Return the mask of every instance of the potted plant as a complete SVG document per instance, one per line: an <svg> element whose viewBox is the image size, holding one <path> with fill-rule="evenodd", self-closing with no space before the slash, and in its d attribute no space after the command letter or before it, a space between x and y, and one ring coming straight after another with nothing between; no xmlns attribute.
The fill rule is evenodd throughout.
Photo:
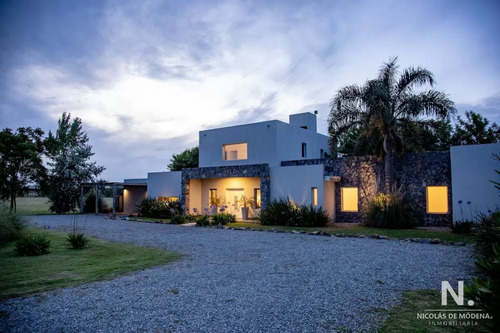
<svg viewBox="0 0 500 333"><path fill-rule="evenodd" d="M223 202L224 201L221 196L218 198L210 198L210 206L212 214L217 214L218 212L219 207Z"/></svg>
<svg viewBox="0 0 500 333"><path fill-rule="evenodd" d="M243 194L239 200L242 206L241 208L242 212L242 220L248 220L248 211L249 207L255 207L255 200L252 198L248 198L245 196Z"/></svg>

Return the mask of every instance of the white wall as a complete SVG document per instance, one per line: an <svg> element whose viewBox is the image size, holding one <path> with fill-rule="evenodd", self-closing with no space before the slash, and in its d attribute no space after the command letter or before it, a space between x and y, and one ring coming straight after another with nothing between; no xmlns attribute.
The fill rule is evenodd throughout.
<svg viewBox="0 0 500 333"><path fill-rule="evenodd" d="M285 123L279 122L277 125L277 155L280 161L308 159L314 159L321 158L320 153L321 148L325 153L330 153L328 145L329 137L322 135L310 130L303 129L299 127L290 125ZM303 142L307 144L307 154L305 158L302 157L302 144Z"/></svg>
<svg viewBox="0 0 500 333"><path fill-rule="evenodd" d="M270 121L203 131L199 132L199 147L200 151L199 162L199 167L205 167L239 165L268 163L271 167L280 165L281 161L320 158L320 149L329 154L328 137L317 133L312 128L307 129L299 128L300 124L304 123L312 127L313 119L315 125L316 115L312 114L301 114L289 116L296 122L292 125L279 121ZM247 142L247 159L225 161L222 157L222 148L224 144L242 143ZM302 157L302 142L307 143L307 157Z"/></svg>
<svg viewBox="0 0 500 333"><path fill-rule="evenodd" d="M500 169L500 162L491 155L496 154L500 154L500 143L495 144L474 145L460 146L454 146L450 148L452 184L453 216L454 222L466 219L470 219L469 200L472 210L473 218L478 212L486 213L490 210L494 210L500 207L500 201L499 192L489 180L499 181L499 178L495 171ZM459 200L462 201L463 218L460 207Z"/></svg>
<svg viewBox="0 0 500 333"><path fill-rule="evenodd" d="M148 197L156 198L159 196L175 196L179 197L181 194L181 187L182 171L176 171L174 172L158 172L148 173L147 185L148 187Z"/></svg>
<svg viewBox="0 0 500 333"><path fill-rule="evenodd" d="M270 173L270 178L271 200L283 198L284 199L289 198L298 204L304 204L308 205L312 203L311 192L311 187L317 187L318 191L318 206L323 206L323 165L308 165L306 166L299 166L277 167L271 168Z"/></svg>
<svg viewBox="0 0 500 333"><path fill-rule="evenodd" d="M199 159L199 167L225 166L268 163L277 165L279 162L276 156L276 127L277 121L269 121L264 122L223 128L203 131L199 132L199 148L200 152ZM242 143L247 142L247 159L243 160L234 160L224 161L222 158L222 148L224 144Z"/></svg>

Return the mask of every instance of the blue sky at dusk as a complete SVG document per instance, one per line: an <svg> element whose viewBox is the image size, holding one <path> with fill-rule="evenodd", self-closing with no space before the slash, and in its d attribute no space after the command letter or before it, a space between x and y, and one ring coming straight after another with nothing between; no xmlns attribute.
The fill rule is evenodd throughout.
<svg viewBox="0 0 500 333"><path fill-rule="evenodd" d="M95 153L94 159L107 168L101 178L114 181L146 176L147 171L165 171L172 154L198 144L198 130L272 119L287 121L290 113L319 110L318 125L320 132L326 134L330 100L338 89L349 84L362 84L368 79L375 77L380 66L392 56L398 56L401 67L422 66L435 73L437 89L445 91L456 104L459 111L474 110L500 124L500 3L496 1L441 0L437 1L210 1L133 1L125 0L47 1L0 0L0 128L25 126L40 127L46 131L56 129L58 119L64 111L82 119Z"/></svg>

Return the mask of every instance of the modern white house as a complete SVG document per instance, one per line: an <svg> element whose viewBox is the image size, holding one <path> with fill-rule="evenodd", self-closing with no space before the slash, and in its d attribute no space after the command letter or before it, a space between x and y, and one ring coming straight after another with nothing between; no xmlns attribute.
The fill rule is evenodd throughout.
<svg viewBox="0 0 500 333"><path fill-rule="evenodd" d="M256 216L261 209L265 209L272 199L289 198L296 203L322 207L333 221L361 221L362 211L370 198L378 192L378 185L383 183L383 162L371 156L329 158L329 137L317 133L316 112L289 115L289 124L277 120L199 131L199 167L186 169L178 172L160 172L148 173L147 179L125 180L124 206L126 211L131 212L139 200L147 196L165 201L180 200L189 214L213 213L216 206L241 218L243 198L251 199L256 203L250 207L249 217ZM500 144L452 147L451 152L432 152L407 154L397 159L395 164L396 180L419 209L425 224L441 225L460 220L461 216L453 206L458 206L458 200L469 200L469 193L473 193L477 210L493 209L500 204L498 194L493 196L494 189L493 184L485 191L488 181L483 179L495 179L494 163L489 163L478 169L474 161L491 159L492 153L500 153ZM463 179L472 179L474 174L474 184L482 184L473 192L469 192L470 187ZM488 196L488 204L478 204ZM473 160L466 156L475 156Z"/></svg>

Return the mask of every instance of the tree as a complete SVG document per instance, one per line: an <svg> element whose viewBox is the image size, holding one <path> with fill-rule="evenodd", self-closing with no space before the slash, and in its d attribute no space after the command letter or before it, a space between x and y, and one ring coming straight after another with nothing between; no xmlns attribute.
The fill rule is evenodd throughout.
<svg viewBox="0 0 500 333"><path fill-rule="evenodd" d="M167 166L170 171L180 171L184 168L197 168L199 163L199 150L198 146L193 148L187 149L182 152L178 154L173 154L171 159L171 163Z"/></svg>
<svg viewBox="0 0 500 333"><path fill-rule="evenodd" d="M31 127L25 128L21 127L14 133L7 128L0 132L0 196L2 200L10 200L10 210L15 212L17 208L16 203L16 198L24 195L30 182L36 182L43 186L46 176L46 170L42 162L42 156L44 151L43 138L44 133L40 128L32 129Z"/></svg>
<svg viewBox="0 0 500 333"><path fill-rule="evenodd" d="M457 123L451 140L453 145L459 145L480 144L500 142L500 129L496 123L494 123L489 126L490 122L488 119L473 111L468 111L464 114L466 115L466 120L463 120L459 115L457 118Z"/></svg>
<svg viewBox="0 0 500 333"><path fill-rule="evenodd" d="M441 119L455 113L454 103L442 92L431 89L416 91L416 88L428 85L433 87L435 81L432 73L425 68L417 67L410 67L399 73L396 56L382 66L376 79L369 80L362 86L352 85L341 88L330 102L331 110L329 118L329 129L332 145L332 152L336 153L338 138L345 132L354 126L360 126L368 137L372 131L379 131L382 138L382 145L384 153L385 183L385 191L390 192L394 186L394 178L393 161L397 144L402 143L402 139L398 132L398 128L406 122L423 122L420 116L436 116Z"/></svg>
<svg viewBox="0 0 500 333"><path fill-rule="evenodd" d="M75 210L79 201L81 183L95 181L97 176L106 168L89 161L90 157L94 155L91 151L92 147L88 143L89 140L87 135L82 129L82 123L80 119L76 118L71 122L71 114L64 113L58 122L58 128L55 135L50 132L46 140L47 154L51 161L47 163L51 167L49 175L49 190L50 210L56 213L65 213Z"/></svg>

